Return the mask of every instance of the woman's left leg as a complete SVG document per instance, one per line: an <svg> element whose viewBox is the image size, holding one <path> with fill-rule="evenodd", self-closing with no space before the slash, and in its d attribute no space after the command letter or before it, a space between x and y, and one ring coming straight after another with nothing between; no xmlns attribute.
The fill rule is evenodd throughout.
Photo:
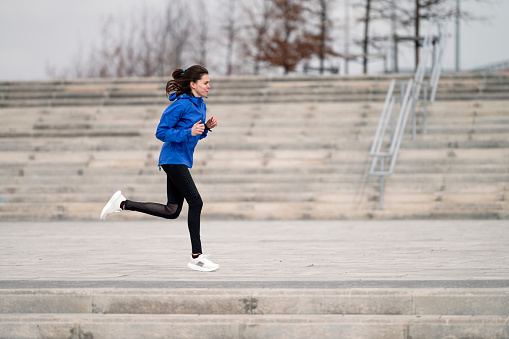
<svg viewBox="0 0 509 339"><path fill-rule="evenodd" d="M174 219L178 218L182 209L184 198L183 196L173 182L168 173L166 173L167 177L167 204L165 205L157 203L147 202L137 202L129 200L125 201L124 209L127 210L135 211L151 215L158 217L169 219ZM165 164L163 168L166 166Z"/></svg>

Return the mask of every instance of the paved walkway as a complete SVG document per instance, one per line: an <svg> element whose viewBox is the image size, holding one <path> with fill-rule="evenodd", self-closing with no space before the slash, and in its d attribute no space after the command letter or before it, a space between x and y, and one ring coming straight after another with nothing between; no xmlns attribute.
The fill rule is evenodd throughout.
<svg viewBox="0 0 509 339"><path fill-rule="evenodd" d="M99 287L292 287L300 288L326 287L509 287L509 221L266 221L202 221L202 240L205 252L211 254L211 259L221 265L220 270L210 273L192 271L186 267L190 246L186 220L154 221L115 221L114 216L106 222L0 222L0 288Z"/></svg>

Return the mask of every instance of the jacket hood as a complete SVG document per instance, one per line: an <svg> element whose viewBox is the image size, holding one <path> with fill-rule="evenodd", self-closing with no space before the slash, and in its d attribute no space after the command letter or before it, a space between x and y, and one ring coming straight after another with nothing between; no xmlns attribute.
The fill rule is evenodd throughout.
<svg viewBox="0 0 509 339"><path fill-rule="evenodd" d="M191 96L185 93L180 96L177 96L176 92L175 92L171 94L170 95L168 99L170 100L168 101L173 101L177 99L187 99L196 104L203 102L203 98L201 97L197 97Z"/></svg>

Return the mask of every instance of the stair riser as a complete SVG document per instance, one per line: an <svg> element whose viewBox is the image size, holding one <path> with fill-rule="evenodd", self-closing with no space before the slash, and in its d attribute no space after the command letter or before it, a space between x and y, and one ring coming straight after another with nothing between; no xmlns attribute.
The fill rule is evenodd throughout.
<svg viewBox="0 0 509 339"><path fill-rule="evenodd" d="M509 291L505 289L495 290L453 290L449 291L435 290L335 290L327 291L305 290L273 290L266 292L259 290L184 290L179 291L163 291L156 294L150 291L138 292L130 290L118 292L84 291L61 291L55 292L33 291L0 292L0 313L5 314L20 313L127 314L208 314L212 315L227 314L307 314L408 315L509 315Z"/></svg>
<svg viewBox="0 0 509 339"><path fill-rule="evenodd" d="M27 338L84 339L101 338L105 339L158 338L227 339L286 338L290 339L331 338L411 339L420 338L509 338L509 325L500 317L453 318L438 316L421 318L411 317L396 317L366 318L342 316L317 318L308 316L291 318L285 317L253 316L231 317L226 316L208 317L194 315L187 317L161 317L141 318L124 316L111 318L102 316L91 318L85 318L78 316L47 318L12 317L0 322L0 334L1 338L23 339Z"/></svg>

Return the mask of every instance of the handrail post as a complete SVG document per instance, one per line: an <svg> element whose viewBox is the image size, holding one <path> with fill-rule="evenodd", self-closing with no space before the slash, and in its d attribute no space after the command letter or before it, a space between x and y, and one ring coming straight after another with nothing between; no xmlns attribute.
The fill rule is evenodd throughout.
<svg viewBox="0 0 509 339"><path fill-rule="evenodd" d="M379 208L384 209L384 195L385 177L393 174L395 165L404 135L411 109L412 111L412 130L413 140L415 141L417 137L417 125L418 115L416 109L417 105L421 99L421 90L422 88L423 111L423 124L422 133L427 135L427 117L428 111L427 104L434 101L439 77L440 75L444 43L444 35L439 26L438 50L436 52L433 40L431 26L436 21L433 21L428 29L428 32L424 40L422 52L424 54L420 61L413 78L409 79L407 83L393 79L389 88L370 152L370 154L373 158L370 170L368 175L375 176L379 176L380 191L379 192ZM398 96L393 91L397 81L400 85L400 102L399 113L397 119L393 113L394 107ZM432 53L432 61L433 65L429 80L425 80L424 77L430 53ZM389 144L383 143L389 128L391 127ZM389 168L386 170L386 161L389 162ZM428 85L431 92L428 92Z"/></svg>
<svg viewBox="0 0 509 339"><path fill-rule="evenodd" d="M379 209L382 210L383 210L384 202L384 175L380 175L380 184L379 203ZM381 165L381 172L383 172L384 168L384 166L385 158L382 158Z"/></svg>
<svg viewBox="0 0 509 339"><path fill-rule="evenodd" d="M414 86L412 89L412 95L413 99L412 106L412 138L414 142L416 139L417 129L417 125L416 106L417 101L418 97L417 91Z"/></svg>
<svg viewBox="0 0 509 339"><path fill-rule="evenodd" d="M400 104L402 105L404 100L405 86L405 84L402 80L400 83Z"/></svg>
<svg viewBox="0 0 509 339"><path fill-rule="evenodd" d="M416 111L415 98L412 105L412 138L414 142L416 139L416 130L417 126L416 115ZM413 88L412 91L412 96L414 96L415 88Z"/></svg>
<svg viewBox="0 0 509 339"><path fill-rule="evenodd" d="M428 99L427 101L428 93L428 86L424 86L423 93L424 98L423 99L423 134L426 135L427 133L427 105Z"/></svg>

